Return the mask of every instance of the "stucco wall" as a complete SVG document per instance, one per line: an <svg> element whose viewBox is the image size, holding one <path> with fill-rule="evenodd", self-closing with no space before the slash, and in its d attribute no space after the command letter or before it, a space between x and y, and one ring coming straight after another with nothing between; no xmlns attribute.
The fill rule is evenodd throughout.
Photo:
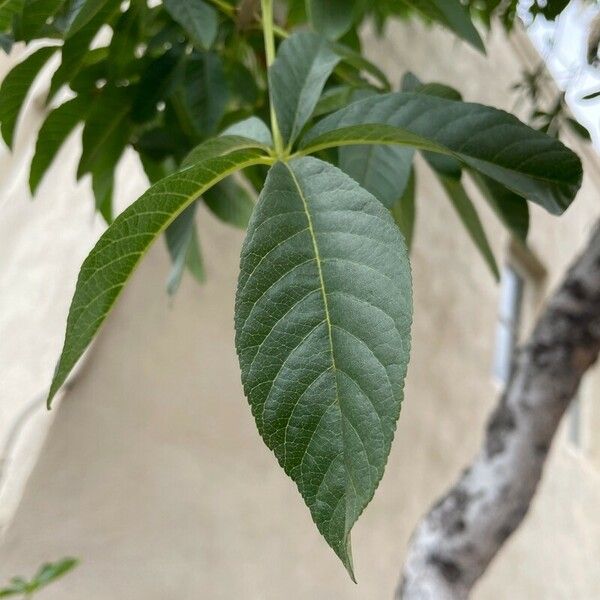
<svg viewBox="0 0 600 600"><path fill-rule="evenodd" d="M219 223L203 210L199 216L200 235L207 263L208 283L201 288L187 278L173 303L163 292L169 262L161 242L151 250L109 319L76 384L61 403L18 510L0 546L0 578L32 570L42 561L66 555L81 557L81 567L39 597L60 600L241 598L270 600L282 598L373 599L391 597L410 533L419 517L454 478L478 447L483 425L498 391L491 374L498 289L438 186L419 163L419 210L413 264L415 288L414 342L405 401L390 461L376 497L354 530L353 543L359 586L351 584L335 557L319 537L298 494L259 439L241 390L233 343L233 296L242 234ZM592 600L600 588L599 475L588 452L573 452L561 433L533 511L490 570L475 596L481 600L545 598ZM509 109L507 90L531 55L521 44L518 52L499 37L491 40L487 60L444 34L399 25L390 28L385 41L370 41L370 52L396 82L407 67L423 78L442 80L460 87L466 97ZM76 264L99 230L91 221L91 199L78 187L66 188L63 199L41 216L27 203L22 173L15 187L13 224L39 218L39 243L50 249L59 240L63 252L48 260L48 275L32 281L30 289L42 295L48 280L65 287L58 307L48 317L48 352L58 354L62 323L75 280ZM544 263L550 287L580 246L598 213L597 193L600 177L586 157L586 181L580 198L562 219L551 219L534 208L531 247ZM57 177L67 187L77 149L75 142L65 150L65 160L46 181L40 195L44 203L55 194ZM507 240L490 210L479 202L481 214L498 258L506 254ZM144 180L132 161L125 167L128 186L121 196L124 202ZM64 238L60 225L65 220L81 236L74 242ZM13 226L24 249L32 244L25 225ZM36 262L34 256L22 260L23 273ZM43 366L38 381L46 382L50 372ZM24 306L12 319L28 319Z"/></svg>

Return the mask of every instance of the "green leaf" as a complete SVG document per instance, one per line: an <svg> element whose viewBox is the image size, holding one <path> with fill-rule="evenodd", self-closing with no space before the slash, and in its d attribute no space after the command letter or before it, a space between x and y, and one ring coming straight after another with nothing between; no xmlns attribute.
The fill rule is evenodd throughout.
<svg viewBox="0 0 600 600"><path fill-rule="evenodd" d="M94 194L96 210L101 214L107 224L112 223L113 219L114 170L116 166L116 160L107 168L94 168L92 172L92 189Z"/></svg>
<svg viewBox="0 0 600 600"><path fill-rule="evenodd" d="M458 0L402 0L408 5L428 18L441 24L477 49L485 53L485 46L479 34L472 21L467 8Z"/></svg>
<svg viewBox="0 0 600 600"><path fill-rule="evenodd" d="M190 151L181 164L181 168L187 168L202 160L208 155L215 156L219 156L240 150L257 148L262 150L264 154L268 152L268 148L258 141L253 139L235 135L225 135L223 134L218 137L210 139L200 144Z"/></svg>
<svg viewBox="0 0 600 600"><path fill-rule="evenodd" d="M529 210L526 200L495 181L489 177L470 168L470 173L485 198L503 223L518 239L525 242L527 235L529 223ZM423 84L414 74L407 72L403 78L401 86L403 90L436 96L453 100L463 99L458 91L444 84L434 83ZM462 174L461 163L453 157L427 152L422 152L429 164L438 174L460 181Z"/></svg>
<svg viewBox="0 0 600 600"><path fill-rule="evenodd" d="M336 167L309 156L273 166L250 222L243 248L236 300L236 342L244 386L261 436L298 487L319 530L353 577L350 531L371 498L383 474L399 414L409 353L412 306L410 268L403 239L389 212L376 199Z"/></svg>
<svg viewBox="0 0 600 600"><path fill-rule="evenodd" d="M271 96L281 132L285 142L292 144L312 114L327 80L340 58L333 52L325 39L311 32L303 32L294 34L282 42L278 50L277 57L269 71Z"/></svg>
<svg viewBox="0 0 600 600"><path fill-rule="evenodd" d="M157 103L165 98L170 94L177 83L180 72L180 66L183 49L177 46L151 61L141 75L132 107L132 119L139 124L151 119L157 111Z"/></svg>
<svg viewBox="0 0 600 600"><path fill-rule="evenodd" d="M41 31L46 26L47 22L61 7L66 0L25 0L20 25L20 32L23 39L28 41L38 37Z"/></svg>
<svg viewBox="0 0 600 600"><path fill-rule="evenodd" d="M204 153L204 160L166 178L152 186L135 202L119 215L103 235L83 263L68 316L65 342L48 395L48 405L91 341L113 306L132 273L151 244L186 207L216 183L230 174L246 166L268 162L261 149L243 149L226 154Z"/></svg>
<svg viewBox="0 0 600 600"><path fill-rule="evenodd" d="M57 49L56 47L51 46L40 48L28 56L8 73L4 79L0 88L0 119L2 136L8 146L12 147L15 128L19 114L28 93L36 77L42 68Z"/></svg>
<svg viewBox="0 0 600 600"><path fill-rule="evenodd" d="M21 577L13 577L10 582L9 586L0 589L0 598L11 597L16 595L20 595L25 594L28 590L28 582Z"/></svg>
<svg viewBox="0 0 600 600"><path fill-rule="evenodd" d="M576 120L570 117L566 117L565 122L568 127L574 134L580 138L585 141L591 141L591 137L589 131L580 123Z"/></svg>
<svg viewBox="0 0 600 600"><path fill-rule="evenodd" d="M393 93L368 98L357 102L326 117L305 135L300 145L304 154L331 147L365 143L406 145L451 156L504 185L515 193L541 205L553 214L560 214L569 206L581 184L582 172L580 159L556 139L530 128L508 113L478 104L458 102L424 94Z"/></svg>
<svg viewBox="0 0 600 600"><path fill-rule="evenodd" d="M72 36L92 20L105 6L111 0L73 0L69 9L68 24L66 34L67 39Z"/></svg>
<svg viewBox="0 0 600 600"><path fill-rule="evenodd" d="M319 99L313 113L312 117L318 117L338 110L346 106L352 101L355 90L354 86L344 85L337 85L329 88L325 90Z"/></svg>
<svg viewBox="0 0 600 600"><path fill-rule="evenodd" d="M481 254L496 280L499 281L499 271L485 232L476 210L471 200L467 194L460 180L438 174L439 179L447 195L469 235Z"/></svg>
<svg viewBox="0 0 600 600"><path fill-rule="evenodd" d="M241 229L246 228L254 208L254 201L248 192L231 177L229 177L205 192L203 196L204 202L214 215L224 222Z"/></svg>
<svg viewBox="0 0 600 600"><path fill-rule="evenodd" d="M397 146L384 146L369 145L365 146L345 146L339 149L339 167L350 176L365 189L371 193L389 209L403 193L409 180L414 153L412 148Z"/></svg>
<svg viewBox="0 0 600 600"><path fill-rule="evenodd" d="M445 84L435 82L431 82L426 84L422 83L418 77L413 73L409 71L404 74L401 83L401 91L420 93L444 98L457 101L462 100L462 96L459 91Z"/></svg>
<svg viewBox="0 0 600 600"><path fill-rule="evenodd" d="M529 226L529 209L525 199L507 189L503 186L492 179L475 171L469 170L469 173L488 203L502 222L516 238L524 243L526 242Z"/></svg>
<svg viewBox="0 0 600 600"><path fill-rule="evenodd" d="M35 576L34 581L38 589L39 588L45 586L63 576L76 567L79 563L78 559L70 558L65 558L57 562L43 565Z"/></svg>
<svg viewBox="0 0 600 600"><path fill-rule="evenodd" d="M212 51L192 54L185 67L183 83L179 86L174 95L173 101L181 122L186 125L187 133L192 134L201 139L213 135L217 132L229 98L229 91L225 76L221 57Z"/></svg>
<svg viewBox="0 0 600 600"><path fill-rule="evenodd" d="M199 283L205 282L205 274L198 241L195 219L197 203L193 202L169 225L165 232L167 246L172 262L172 267L167 282L167 290L170 295L174 295L179 288L186 266Z"/></svg>
<svg viewBox="0 0 600 600"><path fill-rule="evenodd" d="M216 10L201 0L163 0L163 5L170 15L176 21L186 30L194 44L203 49L209 49L213 44L216 38L218 27L218 16Z"/></svg>
<svg viewBox="0 0 600 600"><path fill-rule="evenodd" d="M0 49L6 54L10 53L14 44L14 39L12 35L0 33Z"/></svg>
<svg viewBox="0 0 600 600"><path fill-rule="evenodd" d="M21 12L24 4L24 0L0 0L0 31L5 31L10 28L14 16Z"/></svg>
<svg viewBox="0 0 600 600"><path fill-rule="evenodd" d="M591 100L600 97L600 90L598 91L592 92L585 95L580 99L584 100Z"/></svg>
<svg viewBox="0 0 600 600"><path fill-rule="evenodd" d="M329 39L333 40L337 39L343 35L351 28L355 16L353 8L353 3L349 0L306 0L307 12L314 30Z"/></svg>
<svg viewBox="0 0 600 600"><path fill-rule="evenodd" d="M84 120L90 109L91 103L87 97L78 96L69 100L50 112L43 124L38 134L35 153L31 163L29 183L32 194L34 194L45 173L51 164L56 154L66 139L80 121Z"/></svg>
<svg viewBox="0 0 600 600"><path fill-rule="evenodd" d="M255 140L259 142L266 147L273 147L273 141L271 132L267 125L258 117L253 116L238 122L230 126L222 132L222 135L239 136Z"/></svg>
<svg viewBox="0 0 600 600"><path fill-rule="evenodd" d="M128 10L120 14L113 27L113 34L110 42L108 59L109 65L109 72L111 79L118 78L122 74L132 61L136 60L135 53L140 44L144 43L143 28L143 22L147 8L146 3L138 1L136 2L131 2ZM102 11L77 34L74 37L78 35L92 23L104 11ZM112 8L109 1L104 10Z"/></svg>
<svg viewBox="0 0 600 600"><path fill-rule="evenodd" d="M412 72L408 71L403 77L401 83L401 90L407 92L413 92L423 94L431 95L452 100L461 101L462 97L458 91L446 85L435 82L424 84ZM462 170L460 162L453 157L435 153L424 151L423 154L427 161L437 172L449 177L456 179L461 179Z"/></svg>
<svg viewBox="0 0 600 600"><path fill-rule="evenodd" d="M131 128L128 117L131 104L130 89L106 86L99 97L95 98L90 115L85 124L82 137L82 151L77 173L77 177L81 177L86 173L92 173L92 188L94 192L96 207L107 223L112 222L112 202L114 183L114 171L129 141Z"/></svg>
<svg viewBox="0 0 600 600"><path fill-rule="evenodd" d="M78 178L89 172L108 169L118 161L129 139L130 127L128 121L128 116L131 103L130 90L126 88L107 87L102 89L102 94L95 99L90 115L85 124L82 137L82 152L77 173Z"/></svg>
<svg viewBox="0 0 600 600"><path fill-rule="evenodd" d="M377 66L367 59L360 53L340 43L332 43L331 48L338 56L342 58L344 62L353 67L359 71L364 71L376 79L383 87L385 91L391 91L391 85L386 75Z"/></svg>
<svg viewBox="0 0 600 600"><path fill-rule="evenodd" d="M495 181L489 177L470 168L469 172L485 198L502 222L516 238L525 243L529 225L529 210L526 200ZM453 100L461 100L462 98L459 92L453 88L439 83L433 83L423 84L412 72L407 72L403 78L401 85L402 91L413 91L418 93L432 95ZM462 170L460 162L452 157L428 152L422 153L430 165L439 174L460 181L462 174Z"/></svg>
<svg viewBox="0 0 600 600"><path fill-rule="evenodd" d="M52 99L60 88L71 81L74 76L78 73L89 57L89 48L92 41L98 32L101 26L110 20L117 11L120 3L119 0L112 0L106 4L104 8L89 22L77 32L66 40L62 46L61 55L61 64L53 75L48 96L48 102Z"/></svg>
<svg viewBox="0 0 600 600"><path fill-rule="evenodd" d="M394 204L391 209L391 213L395 221L403 235L409 252L413 242L416 217L417 212L415 199L416 193L416 175L414 167L412 167L407 185L402 195Z"/></svg>

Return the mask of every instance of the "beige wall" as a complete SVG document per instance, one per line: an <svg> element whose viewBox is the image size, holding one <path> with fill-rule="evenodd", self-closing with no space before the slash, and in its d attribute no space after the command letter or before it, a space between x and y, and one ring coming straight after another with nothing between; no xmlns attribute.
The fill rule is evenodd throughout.
<svg viewBox="0 0 600 600"><path fill-rule="evenodd" d="M484 422L497 394L491 370L498 289L435 182L419 164L419 211L413 265L415 288L414 345L402 415L387 472L375 498L356 527L353 542L359 585L351 584L337 560L318 535L297 492L260 441L241 390L233 343L233 298L241 236L202 211L198 221L208 269L208 283L201 288L188 278L172 304L163 291L169 263L162 242L156 245L142 264L106 325L77 383L62 403L18 509L0 547L0 578L33 570L41 561L71 554L82 558L82 566L39 598L50 600L98 600L231 599L375 599L391 597L409 535L420 515L449 484L478 447ZM482 600L542 598L546 599L593 600L600 589L600 521L600 478L589 448L573 451L563 434L552 452L545 479L532 512L490 570L474 596ZM395 25L385 40L368 46L395 82L408 67L424 79L439 79L459 86L466 98L509 108L508 88L530 56L521 45L522 58L501 39L492 39L487 60L448 36ZM563 219L551 219L534 208L531 244L547 271L551 287L585 238L598 212L597 191L600 179L588 158L583 194ZM506 253L507 239L486 205L478 204L498 258ZM76 273L69 265L65 285L70 294ZM588 397L585 411L594 418ZM57 352L61 339L51 338ZM57 232L46 232L48 244ZM598 388L591 382L587 396ZM55 188L47 181L46 194Z"/></svg>

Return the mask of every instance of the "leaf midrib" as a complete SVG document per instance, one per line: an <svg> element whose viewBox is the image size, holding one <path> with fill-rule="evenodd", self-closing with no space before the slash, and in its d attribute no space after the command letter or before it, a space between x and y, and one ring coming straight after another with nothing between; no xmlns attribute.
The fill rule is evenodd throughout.
<svg viewBox="0 0 600 600"><path fill-rule="evenodd" d="M525 172L517 171L490 161L469 155L459 153L441 146L427 145L418 145L415 143L403 142L399 142L387 139L377 140L372 139L354 138L335 139L323 141L319 141L319 138L329 136L334 133L343 131L345 129L352 129L356 125L352 125L347 127L336 130L329 131L309 141L309 143L290 156L290 158L302 157L312 155L320 151L338 147L364 145L403 146L421 150L429 151L455 158L464 164L465 160L465 156L480 163L483 163L492 167L514 172L537 181L560 186L574 184L571 182L558 180L547 177L540 174L530 174ZM381 123L373 123L372 126L377 127L381 126ZM506 187L509 188L508 184L502 184ZM392 128L399 129L393 126L388 126ZM313 145L313 141L318 142ZM362 124L357 127L362 127Z"/></svg>
<svg viewBox="0 0 600 600"><path fill-rule="evenodd" d="M345 469L345 483L346 487L351 486L356 490L355 484L352 479L351 471L347 465L348 456L346 450L346 444L344 440L344 419L353 427L352 423L345 418L342 408L339 391L338 378L337 374L339 370L336 365L332 332L333 326L331 320L322 266L322 262L310 211L302 188L292 168L286 163L284 163L290 174L303 204L308 223L308 228L312 243L319 279L321 294L323 299L325 316L331 357L331 371L332 369L335 388L335 402L339 409L341 416L340 428L342 439L342 453L344 457ZM349 551L347 558L348 563L346 566L352 579L354 580L354 576L351 557ZM345 493L338 501L338 502L345 498ZM347 520L347 507L345 513L345 520Z"/></svg>
<svg viewBox="0 0 600 600"><path fill-rule="evenodd" d="M326 290L321 262L322 262L311 215L309 210L307 201L301 186L293 170L288 164L284 163L289 172L301 198L308 223L308 228L315 256L320 285L320 289L324 305L325 319L327 326L330 350L333 369L336 370L335 358L333 345L332 328ZM337 378L335 378L336 384L336 398L339 405L339 393L337 385Z"/></svg>

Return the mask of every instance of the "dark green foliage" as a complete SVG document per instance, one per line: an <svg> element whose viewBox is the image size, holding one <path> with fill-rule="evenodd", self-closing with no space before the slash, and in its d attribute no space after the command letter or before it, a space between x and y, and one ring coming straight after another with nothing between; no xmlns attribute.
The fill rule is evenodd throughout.
<svg viewBox="0 0 600 600"><path fill-rule="evenodd" d="M55 47L44 47L37 50L28 56L21 62L5 77L0 88L0 118L2 137L8 146L12 148L14 133L20 111L27 95L35 79L44 65L55 51Z"/></svg>

